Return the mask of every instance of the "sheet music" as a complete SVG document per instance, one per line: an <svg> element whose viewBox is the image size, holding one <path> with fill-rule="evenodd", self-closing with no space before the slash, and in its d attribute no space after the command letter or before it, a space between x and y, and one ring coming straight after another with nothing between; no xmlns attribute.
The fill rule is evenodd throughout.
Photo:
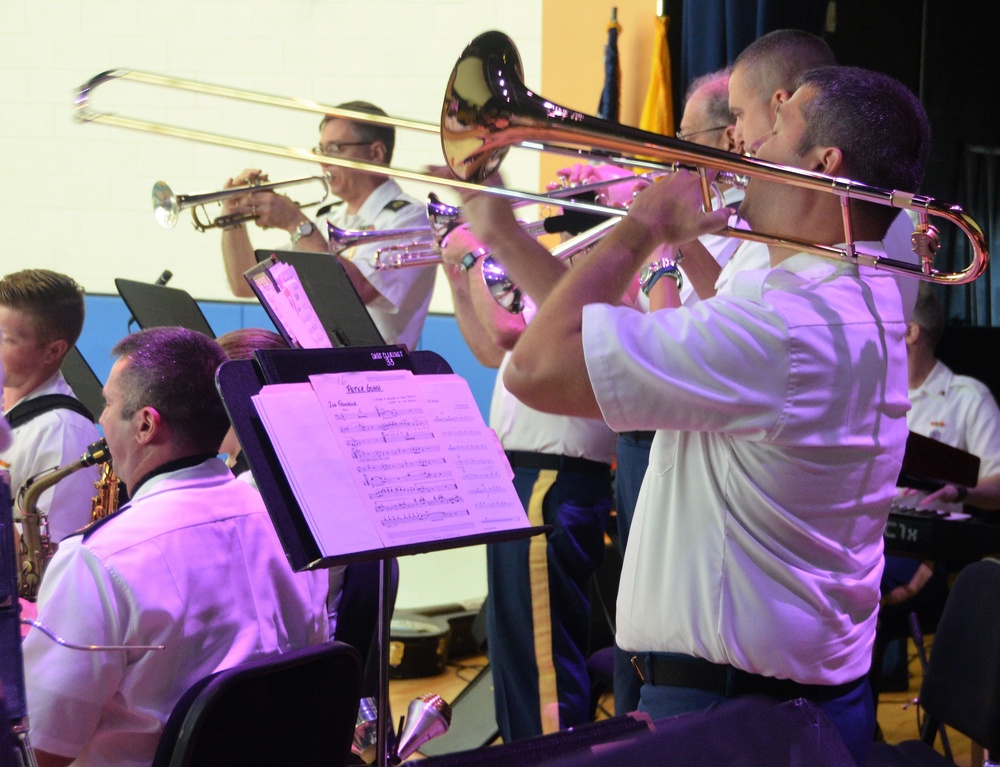
<svg viewBox="0 0 1000 767"><path fill-rule="evenodd" d="M280 323L295 344L302 348L332 348L332 344L309 299L293 266L279 261L275 261L252 276L253 282L259 289L258 297L273 310Z"/></svg>
<svg viewBox="0 0 1000 767"><path fill-rule="evenodd" d="M321 550L327 555L343 554L380 548L381 541L367 518L359 514L345 513L345 494L329 489L350 485L353 481L338 445L333 439L325 438L315 427L325 425L325 418L319 401L309 383L266 385L252 400L270 437L296 497ZM322 522L338 510L339 522L335 530Z"/></svg>
<svg viewBox="0 0 1000 767"><path fill-rule="evenodd" d="M324 557L344 552L344 546L359 546L348 551L361 551L528 526L528 521L511 481L512 473L494 432L486 426L465 380L455 375L414 375L408 370L340 373L312 376L308 385L265 386L254 400ZM346 520L350 520L348 540L344 540Z"/></svg>

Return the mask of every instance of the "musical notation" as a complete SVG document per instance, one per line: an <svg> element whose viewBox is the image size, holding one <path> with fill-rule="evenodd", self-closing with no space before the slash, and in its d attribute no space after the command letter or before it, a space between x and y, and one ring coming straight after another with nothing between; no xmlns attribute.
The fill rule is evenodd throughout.
<svg viewBox="0 0 1000 767"><path fill-rule="evenodd" d="M420 497L405 501L401 501L394 503L380 504L376 503L374 508L377 513L385 513L431 506L447 505L461 503L463 499L462 495L450 495L452 496L439 495L428 498Z"/></svg>
<svg viewBox="0 0 1000 767"><path fill-rule="evenodd" d="M340 433L346 434L358 432L379 432L390 431L400 429L417 429L421 428L425 429L429 428L429 422L425 419L412 418L408 419L391 420L383 422L373 422L361 421L348 425L339 427Z"/></svg>
<svg viewBox="0 0 1000 767"><path fill-rule="evenodd" d="M371 475L366 472L360 472L362 484L369 486L379 486L401 482L409 484L414 483L419 484L423 482L432 481L451 476L451 472L447 471L431 471L411 472L399 475L389 476L381 474L375 475Z"/></svg>
<svg viewBox="0 0 1000 767"><path fill-rule="evenodd" d="M408 486L393 485L368 493L368 497L374 500L395 496L411 495L415 492L415 488ZM458 490L458 485L454 483L440 483L440 484L419 488L418 492L423 493L452 490Z"/></svg>
<svg viewBox="0 0 1000 767"><path fill-rule="evenodd" d="M447 536L528 526L527 519L511 481L510 469L494 433L485 424L465 381L454 375L414 375L408 370L318 374L306 384L265 386L255 400L305 516L324 556L372 549L374 537L383 546L417 543Z"/></svg>
<svg viewBox="0 0 1000 767"><path fill-rule="evenodd" d="M369 462L358 466L358 471L363 474L413 468L424 468L430 466L446 465L447 461L443 456L437 458L422 458L418 459L376 463Z"/></svg>
<svg viewBox="0 0 1000 767"><path fill-rule="evenodd" d="M350 454L354 460L375 460L387 458L392 458L407 455L419 455L434 452L440 452L440 447L435 445L414 445L406 447L387 449L368 450L354 449Z"/></svg>
<svg viewBox="0 0 1000 767"><path fill-rule="evenodd" d="M470 512L467 508L462 510L429 512L390 517L380 520L381 525L391 528L401 525L415 523L436 522L454 517L463 516L469 516Z"/></svg>

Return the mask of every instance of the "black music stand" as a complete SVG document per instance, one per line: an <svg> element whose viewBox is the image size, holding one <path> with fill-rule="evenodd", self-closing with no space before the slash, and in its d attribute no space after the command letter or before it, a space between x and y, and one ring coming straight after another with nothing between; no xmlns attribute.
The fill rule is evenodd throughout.
<svg viewBox="0 0 1000 767"><path fill-rule="evenodd" d="M271 266L278 262L292 266L311 305L333 348L384 345L385 341L342 265L336 259L325 254L309 252L258 250L254 252L258 264L243 275L279 332L293 348L302 348L306 344L299 343L287 329L261 289L260 280L266 280Z"/></svg>
<svg viewBox="0 0 1000 767"><path fill-rule="evenodd" d="M141 329L163 326L181 326L204 334L211 338L216 338L215 334L197 303L191 295L183 290L156 284L116 278L115 283L117 290L137 323Z"/></svg>
<svg viewBox="0 0 1000 767"><path fill-rule="evenodd" d="M75 345L69 349L60 367L64 377L76 396L91 413L95 419L99 418L104 406L104 402L101 381Z"/></svg>
<svg viewBox="0 0 1000 767"><path fill-rule="evenodd" d="M252 360L234 360L223 363L217 373L217 387L290 564L297 571L365 561L381 561L378 632L379 664L379 701L388 701L389 629L391 618L391 562L394 557L529 537L547 531L548 527L523 527L354 552L335 556L324 556L300 507L265 427L251 400L267 384L307 382L310 375L339 372L409 370L417 375L452 372L447 362L433 351L408 352L398 345L324 349L256 350ZM378 712L378 766L388 765L388 723L384 717L385 705L380 705Z"/></svg>

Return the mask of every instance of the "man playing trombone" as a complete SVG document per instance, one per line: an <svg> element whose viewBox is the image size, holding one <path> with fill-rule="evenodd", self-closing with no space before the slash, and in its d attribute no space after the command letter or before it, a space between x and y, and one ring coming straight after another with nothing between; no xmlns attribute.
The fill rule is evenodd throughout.
<svg viewBox="0 0 1000 767"><path fill-rule="evenodd" d="M616 305L628 281L659 243L682 244L725 225L729 210L702 212L700 180L686 171L657 182L637 197L625 219L580 264L562 274L515 347L503 380L512 393L531 407L558 413L604 418L617 431L653 427L656 431L623 567L617 607L617 644L635 655L644 678L640 707L656 718L707 708L736 695L756 693L787 700L803 697L822 707L861 765L875 729L867 681L878 606L884 529L905 446L907 398L903 308L892 276L805 253L787 245L788 239L830 245L845 241L840 197L820 189L751 177L740 212L751 228L780 236L769 245L770 268L737 274L731 292L685 307L644 314ZM918 100L902 84L886 76L852 67L827 67L806 72L756 153L764 160L892 189L915 191L922 181L929 149L929 122ZM533 241L525 241L505 206L479 194L465 203L474 232L502 262L539 257ZM851 205L855 239L876 252L896 212L888 206L854 201Z"/></svg>
<svg viewBox="0 0 1000 767"><path fill-rule="evenodd" d="M358 246L350 256L334 256L343 266L387 343L416 348L428 310L436 273L435 266L379 271L374 267L374 246ZM425 206L405 194L396 182L387 176L324 163L323 171L328 181L329 192L341 200L328 207L330 222L344 229L400 229L428 226ZM328 253L328 245L320 226L310 220L296 204L283 195L268 191L235 196L225 200L226 212L252 217L261 228L279 228L289 232L292 249ZM328 116L320 123L320 142L313 150L319 155L389 166L396 136L394 127ZM223 230L222 249L227 278L234 294L241 297L254 296L242 275L256 264L254 249L245 225L237 224ZM265 179L260 170L249 169L228 181L226 188L240 187ZM385 117L381 109L366 102L356 101L338 105L342 109Z"/></svg>

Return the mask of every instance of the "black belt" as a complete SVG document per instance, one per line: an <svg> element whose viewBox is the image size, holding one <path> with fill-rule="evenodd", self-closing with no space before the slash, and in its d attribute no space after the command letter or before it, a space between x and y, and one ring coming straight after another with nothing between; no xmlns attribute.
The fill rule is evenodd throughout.
<svg viewBox="0 0 1000 767"><path fill-rule="evenodd" d="M582 472L610 472L609 464L578 457L574 457L552 454L537 453L525 451L504 451L512 468L523 468L559 470Z"/></svg>
<svg viewBox="0 0 1000 767"><path fill-rule="evenodd" d="M848 694L866 680L865 676L849 682L836 685L803 684L790 680L764 676L744 671L725 664L718 664L689 656L674 657L651 653L646 656L647 684L673 686L709 691L729 698L741 695L755 693L783 700L802 698L813 701L829 701ZM640 655L635 661L642 660Z"/></svg>
<svg viewBox="0 0 1000 767"><path fill-rule="evenodd" d="M655 435L655 431L629 431L625 432L621 432L619 435L628 437L636 441L651 441Z"/></svg>

